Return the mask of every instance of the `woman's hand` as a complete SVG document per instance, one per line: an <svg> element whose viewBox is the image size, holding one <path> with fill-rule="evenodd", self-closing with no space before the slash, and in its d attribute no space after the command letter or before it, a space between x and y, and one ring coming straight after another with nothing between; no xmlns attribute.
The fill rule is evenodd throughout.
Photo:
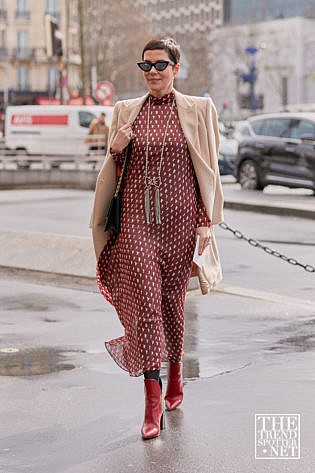
<svg viewBox="0 0 315 473"><path fill-rule="evenodd" d="M129 143L130 140L134 138L134 135L132 129L132 125L131 123L127 123L120 128L111 144L111 148L113 153L119 153L124 149L126 148Z"/></svg>
<svg viewBox="0 0 315 473"><path fill-rule="evenodd" d="M207 245L208 246L210 244L211 240L211 235L210 228L208 227L198 227L196 230L196 235L199 235L199 241L198 254L201 256Z"/></svg>

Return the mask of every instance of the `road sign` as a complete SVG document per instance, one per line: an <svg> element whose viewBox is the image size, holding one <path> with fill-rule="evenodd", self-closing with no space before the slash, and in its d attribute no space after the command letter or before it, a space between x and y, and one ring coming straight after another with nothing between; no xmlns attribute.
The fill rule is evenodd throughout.
<svg viewBox="0 0 315 473"><path fill-rule="evenodd" d="M104 102L105 100L109 100L112 96L114 92L114 88L111 82L107 81L101 81L96 84L96 86L94 90L94 97L100 102Z"/></svg>

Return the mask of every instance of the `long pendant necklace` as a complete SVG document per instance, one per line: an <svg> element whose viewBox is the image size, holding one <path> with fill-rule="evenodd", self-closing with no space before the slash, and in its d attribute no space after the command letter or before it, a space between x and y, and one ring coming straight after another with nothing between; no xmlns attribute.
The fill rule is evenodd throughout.
<svg viewBox="0 0 315 473"><path fill-rule="evenodd" d="M155 189L154 199L155 209L155 214L156 224L161 224L160 196L161 178L161 172L163 160L165 144L166 140L167 132L169 125L175 102L175 97L173 100L169 116L167 121L162 143L159 166L158 167L158 175L154 177L149 177L148 174L149 152L149 138L150 118L150 114L151 102L150 95L148 101L147 124L146 148L145 159L146 157L145 167L145 191L144 204L147 224L151 224L150 195L150 190L153 185Z"/></svg>

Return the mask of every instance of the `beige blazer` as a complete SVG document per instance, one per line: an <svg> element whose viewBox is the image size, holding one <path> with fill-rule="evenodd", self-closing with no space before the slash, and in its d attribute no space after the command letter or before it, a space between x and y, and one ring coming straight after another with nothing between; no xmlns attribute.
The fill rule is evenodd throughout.
<svg viewBox="0 0 315 473"><path fill-rule="evenodd" d="M223 195L218 166L218 159L219 137L217 115L212 99L183 95L174 89L177 109L180 123L187 142L200 190L201 196L211 222L215 224L223 222ZM95 253L98 258L108 238L108 232L104 233L104 225L106 213L111 199L115 191L116 183L116 165L110 154L110 148L112 141L120 127L127 123L132 123L136 118L148 96L147 93L144 97L117 102L114 109L109 135L108 150L104 162L97 179L93 210L90 225L92 229ZM213 286L221 277L221 269L215 239L213 233L212 247L207 247L206 252L205 274ZM213 260L213 252L217 254Z"/></svg>

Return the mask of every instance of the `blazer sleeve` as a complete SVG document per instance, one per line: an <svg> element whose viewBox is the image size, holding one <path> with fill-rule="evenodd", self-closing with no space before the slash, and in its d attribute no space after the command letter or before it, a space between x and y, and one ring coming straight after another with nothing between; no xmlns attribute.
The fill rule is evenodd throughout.
<svg viewBox="0 0 315 473"><path fill-rule="evenodd" d="M118 101L114 108L112 121L109 132L108 150L104 160L104 162L97 178L95 191L93 208L90 221L90 228L92 229L93 243L97 260L109 237L109 232L104 232L105 219L110 202L116 188L116 165L110 153L110 146L117 132L120 105Z"/></svg>
<svg viewBox="0 0 315 473"><path fill-rule="evenodd" d="M215 189L213 205L212 220L212 224L220 223L224 220L223 213L223 206L224 200L222 187L219 170L218 159L220 139L217 112L213 102L210 98L207 102L207 110L206 115L207 125L207 129L208 147L210 151L210 166L214 172L215 176Z"/></svg>
<svg viewBox="0 0 315 473"><path fill-rule="evenodd" d="M198 202L197 211L196 228L203 227L211 227L211 221L208 216L205 206L200 195Z"/></svg>

